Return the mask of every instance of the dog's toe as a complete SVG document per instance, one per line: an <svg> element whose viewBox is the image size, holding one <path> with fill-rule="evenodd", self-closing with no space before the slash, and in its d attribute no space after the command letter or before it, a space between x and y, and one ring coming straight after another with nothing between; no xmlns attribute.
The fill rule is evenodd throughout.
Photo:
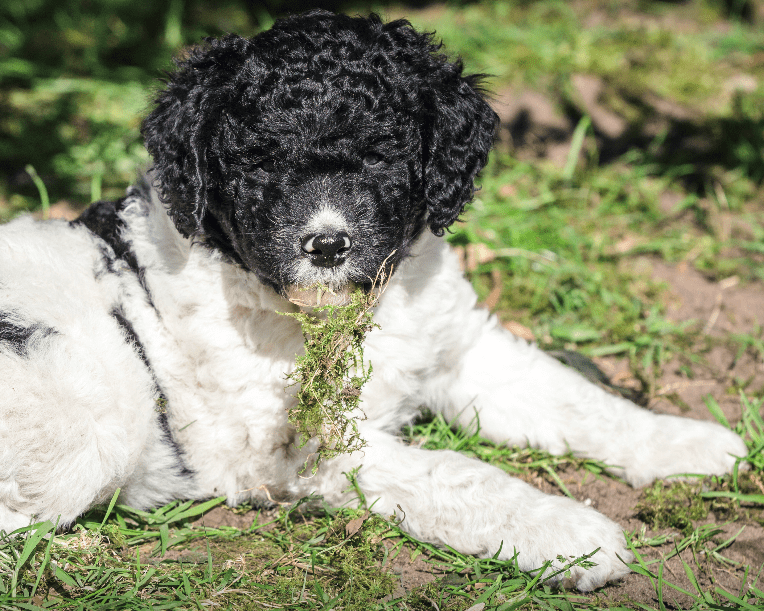
<svg viewBox="0 0 764 611"><path fill-rule="evenodd" d="M623 472L626 480L635 487L646 485L657 478L680 477L684 475L723 475L732 471L738 459L746 456L748 452L745 444L738 434L715 423L661 415L661 431L652 442L643 445L639 450L640 456Z"/></svg>
<svg viewBox="0 0 764 611"><path fill-rule="evenodd" d="M547 497L535 507L534 516L522 524L515 522L517 537L507 539L512 545L503 547L501 557L510 558L516 553L518 567L533 574L543 571L542 577L551 585L563 585L576 588L582 591L590 591L622 577L630 572L628 564L634 557L629 550L622 530L615 522L591 508L565 497Z"/></svg>

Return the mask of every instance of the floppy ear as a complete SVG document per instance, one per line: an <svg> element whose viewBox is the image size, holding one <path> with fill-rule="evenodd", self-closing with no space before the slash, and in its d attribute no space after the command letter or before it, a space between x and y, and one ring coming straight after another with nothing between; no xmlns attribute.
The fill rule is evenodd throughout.
<svg viewBox="0 0 764 611"><path fill-rule="evenodd" d="M498 117L485 100L479 87L480 76L461 76L462 64L458 63L442 63L437 70L433 71L429 80L430 93L428 102L430 117L424 133L424 191L428 214L428 224L435 235L442 235L445 229L455 221L472 199L475 190L473 182L476 175L485 165L492 145Z"/></svg>
<svg viewBox="0 0 764 611"><path fill-rule="evenodd" d="M147 148L153 159L152 169L156 186L178 230L186 237L204 233L203 220L217 189L218 161L207 156L216 157L220 147L221 122L226 120L225 108L229 107L236 90L236 75L241 67L250 41L238 36L229 35L220 39L208 39L206 44L191 49L184 58L176 60L177 69L166 77L166 87L155 98L156 106L143 122L141 130Z"/></svg>

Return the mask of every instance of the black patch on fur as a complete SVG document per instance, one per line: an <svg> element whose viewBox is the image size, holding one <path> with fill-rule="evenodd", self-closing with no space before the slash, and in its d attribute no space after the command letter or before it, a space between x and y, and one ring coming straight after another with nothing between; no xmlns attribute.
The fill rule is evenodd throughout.
<svg viewBox="0 0 764 611"><path fill-rule="evenodd" d="M26 358L29 354L29 343L44 338L56 333L55 329L39 323L36 323L26 326L13 322L14 317L6 313L0 312L0 344L3 348L11 350L19 356Z"/></svg>
<svg viewBox="0 0 764 611"><path fill-rule="evenodd" d="M140 342L132 324L124 315L123 311L118 307L113 307L110 313L122 330L144 364L150 372L156 383L156 377L148 359L143 344Z"/></svg>
<svg viewBox="0 0 764 611"><path fill-rule="evenodd" d="M104 241L105 245L101 249L101 253L106 265L107 270L111 273L119 274L120 271L116 265L117 260L124 262L131 271L135 273L141 286L145 292L149 303L153 306L152 297L145 279L145 271L139 264L136 256L129 243L122 237L122 233L126 226L124 220L119 216L119 212L124 209L125 203L135 193L129 192L127 196L115 201L101 200L90 205L78 218L71 222L72 226L84 225L87 229ZM111 253L105 246L111 247Z"/></svg>
<svg viewBox="0 0 764 611"><path fill-rule="evenodd" d="M184 460L183 451L172 435L166 412L159 412L158 421L162 432L164 441L173 449L179 468L179 475L186 477L191 477L195 474L194 471L187 466ZM160 400L164 396L160 394Z"/></svg>
<svg viewBox="0 0 764 611"><path fill-rule="evenodd" d="M113 307L110 313L124 333L127 339L150 373L153 379L159 412L158 421L165 443L171 447L178 463L180 476L192 476L194 473L185 463L182 449L172 435L167 418L166 409L168 401L156 377L143 345L140 341L131 322L125 316L122 310L118 307Z"/></svg>
<svg viewBox="0 0 764 611"><path fill-rule="evenodd" d="M126 224L119 214L124 208L127 201L132 197L138 196L147 200L149 196L146 185L140 184L129 190L127 196L116 201L101 200L92 204L75 220L71 222L72 226L84 225L88 230L102 240L101 254L109 273L119 274L124 273L124 266L137 276L140 285L145 292L148 303L155 309L151 295L145 279L145 271L139 264L135 253L128 242L123 237L123 232L126 228ZM158 421L165 443L171 447L176 458L179 474L186 477L192 477L194 473L185 463L182 449L173 437L168 422L167 415L164 410L168 402L167 398L159 384L144 346L140 340L131 322L125 315L120 306L114 306L110 313L123 332L126 338L151 375L154 383L159 413ZM124 265L117 265L121 261Z"/></svg>
<svg viewBox="0 0 764 611"><path fill-rule="evenodd" d="M105 241L113 249L115 257L126 262L130 268L137 272L139 266L134 253L127 242L123 239L121 234L126 225L117 213L123 209L126 198L115 201L101 200L90 205L76 220L72 221L72 225L84 225L93 233Z"/></svg>

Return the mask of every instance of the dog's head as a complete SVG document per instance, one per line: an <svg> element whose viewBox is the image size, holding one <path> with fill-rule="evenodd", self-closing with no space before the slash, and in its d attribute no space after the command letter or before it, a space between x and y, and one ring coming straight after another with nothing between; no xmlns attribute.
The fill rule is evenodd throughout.
<svg viewBox="0 0 764 611"><path fill-rule="evenodd" d="M144 121L142 132L152 157L159 190L179 231L186 236L198 236L252 272L284 296L294 297L301 289L321 284L343 295L353 286L369 288L405 257L414 239L427 227L439 235L456 219L474 194L473 179L486 162L497 119L478 89L479 77L462 75L462 65L441 55L431 35L417 33L405 20L385 24L377 17L355 18L318 11L278 21L271 29L249 40L231 34L188 51L156 98L156 108Z"/></svg>

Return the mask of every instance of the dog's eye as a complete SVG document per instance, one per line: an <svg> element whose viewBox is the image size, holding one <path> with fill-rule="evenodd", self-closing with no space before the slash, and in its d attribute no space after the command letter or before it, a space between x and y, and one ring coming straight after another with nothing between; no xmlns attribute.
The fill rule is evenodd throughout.
<svg viewBox="0 0 764 611"><path fill-rule="evenodd" d="M364 155L363 160L363 164L368 167L376 166L384 160L383 156L377 153L373 152L369 152Z"/></svg>
<svg viewBox="0 0 764 611"><path fill-rule="evenodd" d="M266 173L271 173L275 171L275 164L273 160L268 159L263 161L259 163L257 167L261 170Z"/></svg>

